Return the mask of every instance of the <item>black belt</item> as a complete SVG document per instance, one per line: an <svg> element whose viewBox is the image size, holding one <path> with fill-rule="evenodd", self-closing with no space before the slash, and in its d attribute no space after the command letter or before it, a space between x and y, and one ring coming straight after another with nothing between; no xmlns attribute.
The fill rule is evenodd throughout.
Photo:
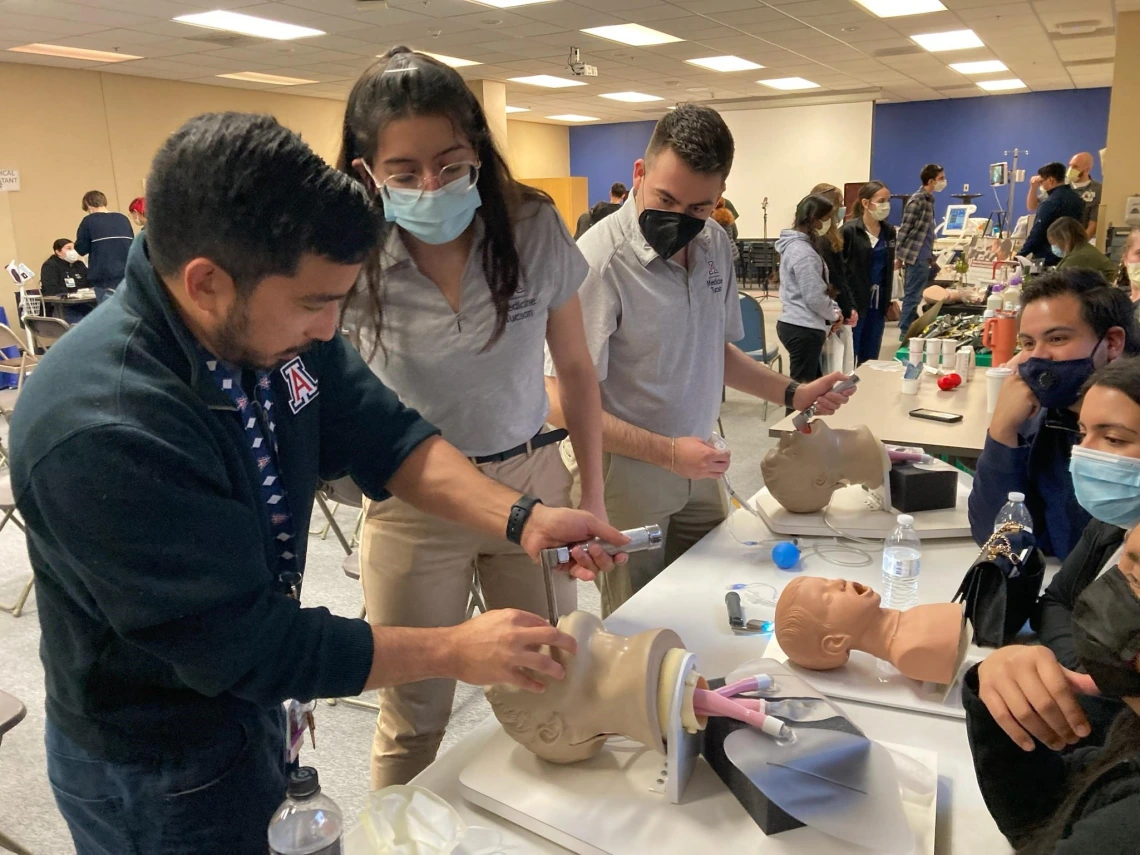
<svg viewBox="0 0 1140 855"><path fill-rule="evenodd" d="M528 441L505 451L490 455L468 458L476 465L501 462L561 441L569 436L568 431L564 429L558 429L548 432L540 432Z"/></svg>

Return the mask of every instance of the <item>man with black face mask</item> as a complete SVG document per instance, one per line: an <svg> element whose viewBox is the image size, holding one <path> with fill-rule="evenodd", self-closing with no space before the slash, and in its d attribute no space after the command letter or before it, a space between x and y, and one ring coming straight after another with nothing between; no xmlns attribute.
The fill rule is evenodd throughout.
<svg viewBox="0 0 1140 855"><path fill-rule="evenodd" d="M1034 523L1034 534L1044 553L1064 559L1073 548L1090 518L1076 499L1068 466L1072 447L1080 440L1076 413L1081 388L1097 366L1140 351L1140 336L1127 295L1108 285L1094 271L1065 269L1041 276L1023 288L1021 324L1019 334L1020 353L1008 364L1016 371L1006 380L993 413L986 443L978 463L968 507L973 538L982 545L992 533L996 516L1011 491L1023 492Z"/></svg>
<svg viewBox="0 0 1140 855"><path fill-rule="evenodd" d="M829 391L842 375L834 374L800 385L749 358L730 343L744 337L730 242L722 227L708 220L725 189L735 150L731 133L717 111L687 103L668 113L656 126L643 159L633 165L633 195L621 209L590 229L577 244L592 268L579 292L587 335L602 394L606 509L613 525L640 526L655 522L667 533L665 550L635 554L628 565L601 581L603 614L607 615L726 517L726 502L718 480L729 466L729 453L708 442L715 427L724 385L800 410L818 400L818 413L830 413L847 398ZM546 367L552 424L565 424L549 354Z"/></svg>

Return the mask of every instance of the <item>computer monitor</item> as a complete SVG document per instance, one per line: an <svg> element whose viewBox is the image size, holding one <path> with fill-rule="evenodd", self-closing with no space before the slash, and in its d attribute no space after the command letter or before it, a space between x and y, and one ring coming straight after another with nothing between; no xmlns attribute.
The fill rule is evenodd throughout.
<svg viewBox="0 0 1140 855"><path fill-rule="evenodd" d="M941 229L942 236L959 236L970 233L969 224L969 218L977 209L976 205L948 205Z"/></svg>
<svg viewBox="0 0 1140 855"><path fill-rule="evenodd" d="M1004 186L1009 183L1008 166L1008 162L992 163L989 168L990 180L990 185L995 187L998 186Z"/></svg>

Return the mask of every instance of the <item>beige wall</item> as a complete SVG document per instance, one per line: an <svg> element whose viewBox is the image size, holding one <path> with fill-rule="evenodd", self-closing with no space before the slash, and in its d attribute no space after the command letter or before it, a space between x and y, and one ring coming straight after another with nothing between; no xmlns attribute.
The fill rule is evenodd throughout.
<svg viewBox="0 0 1140 855"><path fill-rule="evenodd" d="M80 201L86 190L99 189L107 195L111 209L124 212L132 198L143 194L143 181L154 153L168 135L190 117L203 112L229 110L270 113L301 134L320 155L333 162L339 148L338 134L343 115L343 102L293 95L192 84L148 78L0 62L0 85L6 112L5 132L0 135L0 167L20 170L21 191L0 194L0 267L14 257L38 272L55 238L73 236L82 216ZM0 302L7 310L10 322L16 321L13 289L0 285Z"/></svg>
<svg viewBox="0 0 1140 855"><path fill-rule="evenodd" d="M1116 32L1116 49L1107 138L1107 152L1104 165L1104 188L1099 226L1102 231L1110 223L1123 227L1125 201L1128 196L1140 194L1140 158L1137 154L1137 142L1140 138L1140 113L1136 108L1140 95L1140 12L1118 13Z"/></svg>
<svg viewBox="0 0 1140 855"><path fill-rule="evenodd" d="M519 178L545 178L566 177L570 175L569 138L568 128L563 126L508 120L509 162L514 175Z"/></svg>

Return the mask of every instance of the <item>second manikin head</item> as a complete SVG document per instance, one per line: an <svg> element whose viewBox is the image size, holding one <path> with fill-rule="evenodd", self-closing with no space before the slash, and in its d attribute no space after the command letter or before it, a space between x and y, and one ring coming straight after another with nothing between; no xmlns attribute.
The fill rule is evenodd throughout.
<svg viewBox="0 0 1140 855"><path fill-rule="evenodd" d="M770 493L784 508L794 513L815 513L826 507L835 491L851 484L860 484L873 491L882 488L890 465L884 448L865 425L850 429L832 429L823 421L817 419L810 423L811 433L783 432L776 447L768 452L761 464L765 485Z"/></svg>

